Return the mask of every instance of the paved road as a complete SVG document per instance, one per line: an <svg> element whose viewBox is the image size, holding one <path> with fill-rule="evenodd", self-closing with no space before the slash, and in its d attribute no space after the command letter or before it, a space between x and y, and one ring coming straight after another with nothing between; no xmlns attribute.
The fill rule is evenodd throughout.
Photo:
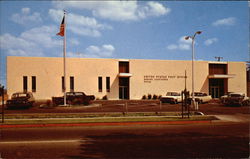
<svg viewBox="0 0 250 159"><path fill-rule="evenodd" d="M31 128L9 129L1 129L1 133L0 150L2 158L130 158L185 158L189 157L208 158L220 158L224 157L231 158L249 158L249 122L228 122L224 123L218 122L210 124L178 125L148 125L126 126L109 126L87 127L68 127L46 128Z"/></svg>

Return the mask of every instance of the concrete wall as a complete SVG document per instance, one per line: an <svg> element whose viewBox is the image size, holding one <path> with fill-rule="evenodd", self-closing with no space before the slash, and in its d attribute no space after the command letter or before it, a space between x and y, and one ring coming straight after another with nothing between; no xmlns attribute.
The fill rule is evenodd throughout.
<svg viewBox="0 0 250 159"><path fill-rule="evenodd" d="M228 62L228 74L230 74L234 75L234 78L229 78L228 81L228 91L231 92L239 92L247 94L247 89L246 72L246 63L244 62Z"/></svg>
<svg viewBox="0 0 250 159"><path fill-rule="evenodd" d="M36 76L36 82L37 90L34 94L35 98L44 99L51 99L52 96L63 96L61 78L63 75L63 58L51 58L42 57L44 58L34 57L7 57L7 86L9 95L15 92L23 90L23 76L28 76L28 91L31 91L31 76ZM117 79L118 69L118 64L117 60L111 59L87 59L71 58L67 58L66 62L67 70L66 86L66 90L69 91L70 87L69 80L70 76L74 76L75 91L82 91L88 94L94 94L97 98L101 98L106 95L110 98L118 98L118 83ZM103 80L103 91L98 93L98 76L102 76ZM111 89L110 93L106 93L106 77L110 77L110 81Z"/></svg>
<svg viewBox="0 0 250 159"><path fill-rule="evenodd" d="M160 95L165 95L169 91L174 91L181 92L185 87L185 69L187 73L187 88L190 92L192 88L191 71L192 65L191 61L177 61L155 60L130 60L130 72L132 75L130 82L131 97L137 99L141 99L143 95L153 94ZM195 84L195 91L200 91L208 93L208 82L207 78L208 72L208 62L202 61L196 61L195 64L195 74L194 78Z"/></svg>
<svg viewBox="0 0 250 159"><path fill-rule="evenodd" d="M191 91L192 82L191 79L191 71L192 65L191 61L152 60L138 60L134 59L129 61L131 77L130 78L130 99L141 99L143 95L151 94L152 95L164 95L169 91L176 91L180 92L184 89L185 81L185 69L187 73L187 89ZM31 77L36 75L36 92L33 93L36 99L51 99L52 96L63 96L61 78L63 75L63 58L39 57L7 57L7 90L9 95L23 90L23 76L28 76L28 91L31 91ZM90 95L94 95L100 99L107 94L108 99L119 99L119 59L101 59L79 58L67 58L66 62L67 68L67 74L66 83L67 91L69 91L69 82L70 76L74 76L75 91L82 91ZM235 77L228 80L228 91L238 92L242 92L246 93L246 68L244 62L228 62L228 74L235 74ZM209 89L208 74L209 74L207 61L195 61L195 91L199 91L208 93ZM102 76L103 92L98 92L98 76ZM106 92L106 77L110 77L110 92Z"/></svg>

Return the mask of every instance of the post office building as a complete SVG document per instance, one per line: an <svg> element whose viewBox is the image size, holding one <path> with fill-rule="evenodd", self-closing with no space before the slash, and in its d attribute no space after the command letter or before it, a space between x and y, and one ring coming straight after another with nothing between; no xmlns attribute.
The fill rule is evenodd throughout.
<svg viewBox="0 0 250 159"><path fill-rule="evenodd" d="M62 96L64 87L63 83L66 82L66 91L79 91L84 92L89 95L94 95L100 99L104 96L111 100L124 99L141 99L143 95L164 95L170 91L181 92L186 87L190 92L192 88L192 61L162 60L127 59L112 59L90 58L66 58L66 75L64 79L63 58L57 57L17 57L9 56L7 59L7 90L9 95L22 91L28 91L32 92L36 99L51 99L52 96ZM218 98L228 92L239 92L246 93L246 62L229 62L207 61L194 61L194 88L195 92L204 92L210 94L214 98Z"/></svg>

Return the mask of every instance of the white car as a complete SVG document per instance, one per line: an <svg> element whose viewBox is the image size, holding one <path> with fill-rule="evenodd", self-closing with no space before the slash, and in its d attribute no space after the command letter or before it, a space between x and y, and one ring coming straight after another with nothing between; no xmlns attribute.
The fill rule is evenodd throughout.
<svg viewBox="0 0 250 159"><path fill-rule="evenodd" d="M229 92L224 95L220 97L220 100L222 104L225 104L225 99L229 97L228 96L232 93L234 92Z"/></svg>
<svg viewBox="0 0 250 159"><path fill-rule="evenodd" d="M176 92L167 92L166 96L162 96L160 100L163 102L161 103L167 103L176 104L181 102L182 100L181 94Z"/></svg>
<svg viewBox="0 0 250 159"><path fill-rule="evenodd" d="M209 94L208 96L207 93L201 92L194 92L194 97L196 102L197 101L199 103L207 103L212 100L212 98ZM192 95L189 97L192 98Z"/></svg>

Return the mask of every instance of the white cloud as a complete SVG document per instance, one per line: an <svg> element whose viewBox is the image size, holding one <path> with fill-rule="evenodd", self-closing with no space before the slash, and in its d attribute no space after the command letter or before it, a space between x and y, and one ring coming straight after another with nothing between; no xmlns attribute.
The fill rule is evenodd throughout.
<svg viewBox="0 0 250 159"><path fill-rule="evenodd" d="M30 12L30 8L22 8L21 11L23 14L29 14Z"/></svg>
<svg viewBox="0 0 250 159"><path fill-rule="evenodd" d="M192 39L190 37L187 41L185 38L187 36L182 36L181 38L180 36L179 43L190 44L192 44Z"/></svg>
<svg viewBox="0 0 250 159"><path fill-rule="evenodd" d="M8 55L19 56L44 56L44 51L48 48L51 52L51 49L61 46L62 46L62 42L63 41L54 39L56 32L56 27L54 26L42 26L40 27L31 29L20 34L22 35L18 36L15 36L7 33L0 36L0 48L6 51Z"/></svg>
<svg viewBox="0 0 250 159"><path fill-rule="evenodd" d="M99 37L101 36L101 30L109 29L113 29L112 28L110 25L104 24L99 23L95 18L85 17L85 16L69 13L67 16L67 29L76 34L84 36ZM53 20L59 24L62 19L63 11L61 10L50 9L49 12L49 14Z"/></svg>
<svg viewBox="0 0 250 159"><path fill-rule="evenodd" d="M42 55L41 50L34 42L30 41L27 40L20 37L16 37L9 34L4 34L0 36L0 48L6 50L7 54L13 56L40 56Z"/></svg>
<svg viewBox="0 0 250 159"><path fill-rule="evenodd" d="M138 4L137 1L54 1L53 4L58 8L71 8L84 9L91 10L93 15L97 17L117 21L133 21L143 19L150 17L156 17L164 15L167 15L171 10L160 3L158 2L148 2L144 4Z"/></svg>
<svg viewBox="0 0 250 159"><path fill-rule="evenodd" d="M167 49L170 50L190 50L191 48L192 41L191 39L185 40L185 36L182 36L182 38L181 36L176 44L171 44L167 46Z"/></svg>
<svg viewBox="0 0 250 159"><path fill-rule="evenodd" d="M95 58L106 57L112 57L115 50L114 46L110 44L105 44L101 46L90 45L92 46L87 47L85 51L86 53L83 54L83 57Z"/></svg>
<svg viewBox="0 0 250 159"><path fill-rule="evenodd" d="M172 50L174 50L178 48L179 47L175 44L171 44L167 46L167 49Z"/></svg>
<svg viewBox="0 0 250 159"><path fill-rule="evenodd" d="M221 26L226 25L230 26L235 24L236 22L236 18L232 17L227 17L229 18L220 19L212 23L213 26Z"/></svg>
<svg viewBox="0 0 250 159"><path fill-rule="evenodd" d="M52 48L56 46L60 46L61 44L62 43L58 40L53 39L52 36L56 34L58 30L57 31L57 27L53 26L42 26L40 27L31 29L31 30L26 31L22 33L20 37L27 40L34 42L39 45L48 48Z"/></svg>
<svg viewBox="0 0 250 159"><path fill-rule="evenodd" d="M22 8L21 11L21 13L17 13L12 15L11 18L12 21L19 24L24 25L32 25L42 22L42 17L41 19L40 13L36 12L35 12L32 14L30 14L30 8Z"/></svg>
<svg viewBox="0 0 250 159"><path fill-rule="evenodd" d="M190 50L191 46L188 44L179 44L178 47L179 45L179 50Z"/></svg>
<svg viewBox="0 0 250 159"><path fill-rule="evenodd" d="M204 43L207 47L208 46L218 41L218 39L216 38L209 38L211 39L207 39Z"/></svg>

